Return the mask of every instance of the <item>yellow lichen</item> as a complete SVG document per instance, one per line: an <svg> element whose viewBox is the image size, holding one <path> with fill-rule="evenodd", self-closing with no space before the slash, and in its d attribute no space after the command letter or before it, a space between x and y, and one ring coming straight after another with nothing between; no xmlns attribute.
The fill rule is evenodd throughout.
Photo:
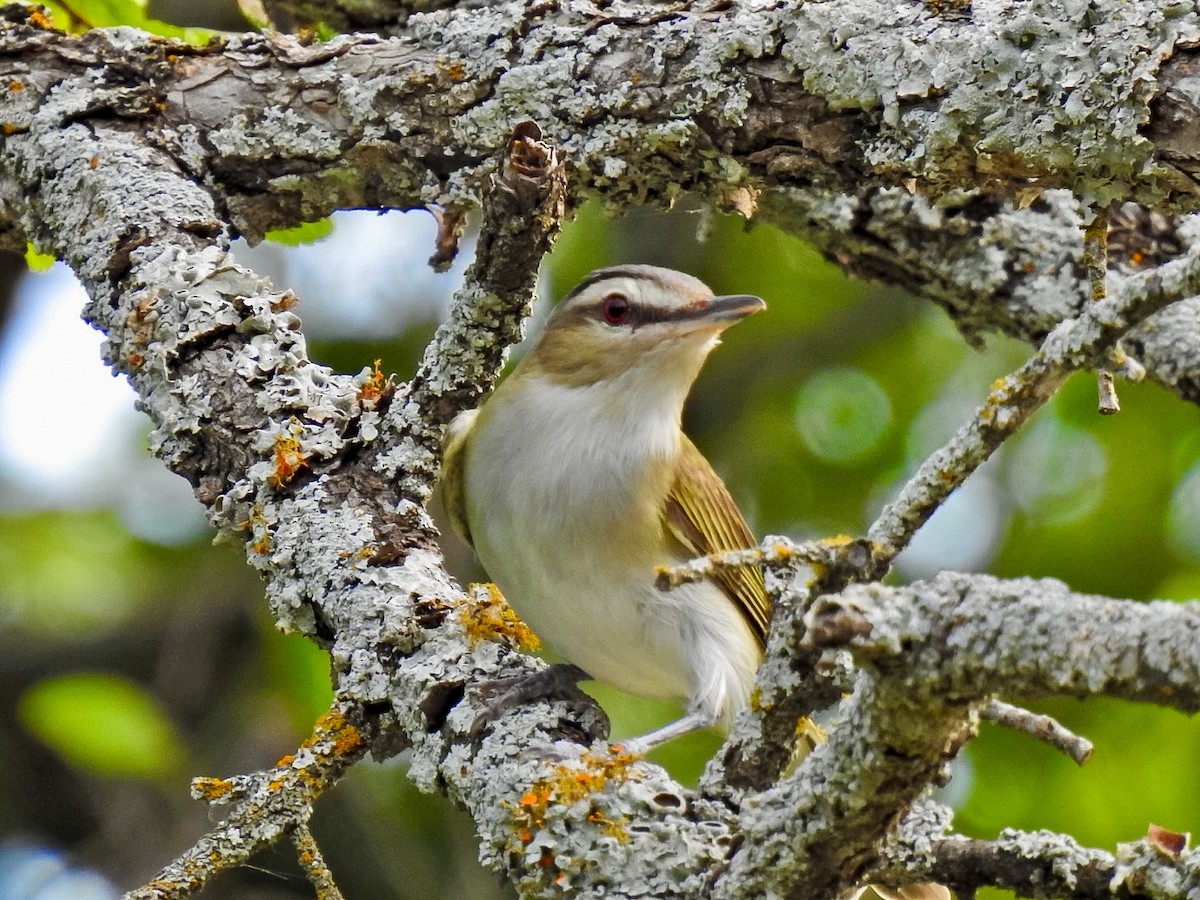
<svg viewBox="0 0 1200 900"><path fill-rule="evenodd" d="M473 649L481 641L500 641L520 650L532 652L540 648L540 641L530 628L520 621L495 584L471 584L466 597L458 603L459 620L465 631L469 647Z"/></svg>
<svg viewBox="0 0 1200 900"><path fill-rule="evenodd" d="M839 548L853 544L857 539L851 536L844 534L839 534L823 539L822 542L825 546L832 548Z"/></svg>
<svg viewBox="0 0 1200 900"><path fill-rule="evenodd" d="M360 404L369 408L377 404L391 385L391 376L385 376L381 368L381 359L375 359L371 374L359 389L357 397Z"/></svg>
<svg viewBox="0 0 1200 900"><path fill-rule="evenodd" d="M193 778L191 784L192 791L202 799L210 803L220 800L229 794L235 789L231 780L219 778L202 776Z"/></svg>
<svg viewBox="0 0 1200 900"><path fill-rule="evenodd" d="M302 745L302 749L315 748L323 744L329 745L329 751L335 756L344 756L356 752L365 745L365 739L359 730L338 710L331 710L317 720L312 736Z"/></svg>

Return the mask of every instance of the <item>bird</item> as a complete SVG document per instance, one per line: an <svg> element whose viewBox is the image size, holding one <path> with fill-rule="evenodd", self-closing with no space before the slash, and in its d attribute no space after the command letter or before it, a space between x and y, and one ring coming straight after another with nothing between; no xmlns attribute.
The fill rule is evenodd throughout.
<svg viewBox="0 0 1200 900"><path fill-rule="evenodd" d="M448 425L443 443L442 497L452 528L470 545L517 615L565 660L524 679L499 701L505 705L550 694L585 679L597 679L635 695L680 701L685 715L624 744L627 753L640 754L675 738L713 725L725 731L748 702L765 647L772 609L760 565L752 563L720 568L712 578L663 591L656 586L656 570L712 553L753 548L758 543L723 481L681 427L684 403L703 364L727 328L767 307L760 297L742 294L718 296L699 279L681 272L649 265L622 265L592 271L559 302L530 351L480 408L459 413ZM949 900L949 890L938 884L916 884L897 889L871 885L884 900ZM823 731L812 726L812 740L823 741ZM866 887L847 894L857 900Z"/></svg>
<svg viewBox="0 0 1200 900"><path fill-rule="evenodd" d="M565 661L530 677L513 695L531 699L591 678L636 695L680 702L683 716L623 745L631 752L644 752L673 738L714 725L724 731L747 704L764 650L771 609L760 566L750 563L719 570L712 578L663 591L656 587L656 570L712 553L756 547L757 541L720 477L682 429L683 404L704 362L728 327L766 308L761 297L743 294L720 296L692 275L651 265L620 265L591 272L559 302L531 349L480 408L459 413L448 426L443 445L443 497L451 526L469 544L516 614Z"/></svg>

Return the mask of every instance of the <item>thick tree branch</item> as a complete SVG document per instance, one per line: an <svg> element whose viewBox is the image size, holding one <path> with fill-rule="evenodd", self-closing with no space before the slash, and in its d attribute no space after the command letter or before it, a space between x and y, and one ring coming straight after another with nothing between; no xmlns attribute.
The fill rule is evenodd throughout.
<svg viewBox="0 0 1200 900"><path fill-rule="evenodd" d="M1080 39L1057 11L1041 21L1024 5L980 5L969 19L939 19L930 7L913 6L911 17L840 35L826 54L830 22L871 22L883 9L846 0L811 20L786 5L721 14L679 9L669 15L577 16L572 7L503 5L417 17L401 38L348 37L309 47L289 38L239 38L222 51L172 48L147 40L117 47L104 31L74 40L18 27L5 33L0 50L18 62L6 74L15 88L0 97L4 121L18 135L44 100L44 92L68 73L121 58L120 89L100 87L84 107L134 117L151 126L180 166L204 181L239 230L250 237L342 208L477 204L516 110L536 117L577 166L573 191L598 192L612 201L670 202L683 189L754 212L818 244L852 272L904 285L943 303L969 335L998 329L1038 344L1052 325L1087 303L1077 201L1047 187L1068 182L1088 197L1119 195L1153 204L1165 198L1190 209L1194 195L1145 161L1155 146L1137 131L1171 137L1172 161L1183 155L1177 130L1154 124L1173 121L1195 102L1186 49L1170 49L1195 31L1194 10L1167 19L1151 0L1094 16L1112 31L1081 54L1059 46ZM1189 399L1200 400L1200 348L1193 309L1176 309L1167 326L1135 332L1128 343L1156 378ZM1070 104L1049 103L1066 121L1047 116L1025 131L1007 119L1012 85L1059 91L1044 59L1072 61ZM914 72L857 79L859 57L868 47ZM939 202L885 185L904 175L919 179ZM1120 85L1163 60L1160 71L1128 88ZM934 78L927 96L917 100L922 79ZM1120 97L1142 111L1106 106ZM1150 109L1147 85L1161 89ZM1008 164L1021 175L997 178ZM1101 150L1097 141L1129 144Z"/></svg>
<svg viewBox="0 0 1200 900"><path fill-rule="evenodd" d="M107 333L106 359L129 378L153 423L155 452L190 481L224 534L241 536L281 625L311 635L330 650L338 692L378 756L411 746L413 779L462 803L477 820L485 861L530 893L623 896L828 896L877 870L915 879L940 870L918 847L943 825L910 812L996 693L1109 694L1194 709L1200 702L1193 608L1074 597L1056 585L950 576L910 590L845 586L876 554L864 541L810 547L815 580L790 570L761 683L760 711L740 722L741 756L727 750L695 798L655 768L617 754L579 749L602 730L593 705L543 702L476 731L474 683L532 667L503 632L471 642L460 588L446 575L424 503L437 468L436 441L444 422L487 390L522 322L535 271L570 196L668 204L686 190L814 236L849 268L920 288L947 306L967 333L999 328L1084 365L1129 324L1123 307L1091 307L1081 266L1080 204L1121 198L1197 210L1186 135L1168 138L1162 126L1188 108L1196 87L1178 62L1198 35L1197 12L1145 1L1037 11L1017 2L976 3L969 17L940 17L934 3L897 11L865 0L595 10L591 3L500 3L413 16L400 38L344 37L321 45L279 36L242 38L198 51L117 29L71 39L15 23L0 33L0 232L10 245L29 239L69 261L91 293L88 317ZM481 203L486 207L479 259L416 379L394 390L377 371L341 376L309 361L291 293L277 291L229 257L226 240L350 207L436 206L452 221ZM1127 339L1162 382L1200 399L1200 331L1195 306L1179 302ZM852 686L833 735L779 784L797 714L830 704ZM1196 290L1190 257L1114 287L1149 308ZM916 868L879 869L888 832L897 819ZM1058 322L1092 314L1101 337L1062 334ZM1179 247L1195 245L1194 220L1178 225ZM564 188L556 153L575 166ZM281 834L306 814L272 819ZM533 118L546 134L512 133Z"/></svg>
<svg viewBox="0 0 1200 900"><path fill-rule="evenodd" d="M395 451L379 461L383 471L392 467L406 497L422 504L428 499L440 461L440 443L444 427L457 412L474 407L498 377L509 348L521 338L534 294L537 270L565 215L567 181L565 163L558 148L543 141L541 129L530 121L517 126L500 172L493 178L476 247L476 255L448 317L426 349L421 366L412 380L400 391L383 423L385 433L396 432ZM413 458L414 444L424 452L419 460Z"/></svg>
<svg viewBox="0 0 1200 900"><path fill-rule="evenodd" d="M930 581L899 589L875 585L851 585L840 596L823 598L808 615L805 643L820 648L846 647L861 662L892 678L936 681L943 696L969 700L1004 695L1034 698L1044 696L1104 696L1160 705L1191 713L1200 711L1200 605L1165 602L1124 603L1110 598L1075 594L1057 580L1001 580L989 576L946 573Z"/></svg>
<svg viewBox="0 0 1200 900"><path fill-rule="evenodd" d="M228 256L210 198L138 130L108 115L75 122L94 97L94 78L83 70L64 75L21 133L9 136L0 155L0 202L49 247L72 264L92 296L87 315L107 333L105 356L132 383L155 426L151 442L164 461L191 480L216 525L227 535L243 535L249 560L266 577L268 598L283 627L312 635L330 649L339 698L362 713L373 753L386 756L402 741L412 746L411 775L423 788L445 792L476 814L486 862L529 888L637 873L652 892L695 891L728 853L729 825L692 802L659 768L587 758L563 764L523 750L562 739L590 742L600 727L594 705L537 704L475 736L470 706L459 702L467 685L527 670L533 663L513 652L503 633L471 645L457 607L461 591L444 572L432 523L420 505L401 497L395 485L354 462L375 453L390 397L376 372L342 377L308 360L292 294L277 292ZM529 253L529 274L510 282L489 275L511 270L512 261L484 258L463 302L472 305L497 285L529 286L538 253ZM514 191L534 205L527 215L547 214L545 238L553 232L562 194ZM427 450L417 446L406 460L397 452L388 460L428 488ZM520 818L522 798L539 785L549 804L537 820ZM465 401L469 378L491 379L495 370L461 374L435 368ZM529 298L494 297L495 309L522 310ZM586 775L591 790L565 797L559 783L578 785ZM423 390L432 399L443 385L431 381ZM503 239L480 244L504 250ZM695 873L681 884L673 872Z"/></svg>
<svg viewBox="0 0 1200 900"><path fill-rule="evenodd" d="M293 30L300 28L326 27L338 32L361 31L375 31L381 33L392 33L412 15L437 9L481 4L481 0L264 0L264 5L277 30Z"/></svg>
<svg viewBox="0 0 1200 900"><path fill-rule="evenodd" d="M912 587L850 586L838 596L821 599L807 617L806 644L820 650L848 647L865 669L828 742L817 747L793 774L744 808L741 822L747 837L720 889L723 896L777 895L826 897L847 884L837 878L862 878L873 861L873 849L899 809L907 809L973 731L977 709L995 694L1105 696L1166 705L1188 712L1200 710L1200 658L1195 651L1200 632L1200 606L1170 603L1132 604L1070 593L1062 583L948 574Z"/></svg>

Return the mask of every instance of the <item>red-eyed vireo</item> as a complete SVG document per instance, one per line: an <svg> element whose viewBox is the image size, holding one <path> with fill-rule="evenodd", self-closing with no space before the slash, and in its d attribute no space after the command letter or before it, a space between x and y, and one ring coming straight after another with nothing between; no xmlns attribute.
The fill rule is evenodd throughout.
<svg viewBox="0 0 1200 900"><path fill-rule="evenodd" d="M532 349L480 409L459 414L448 428L444 449L444 499L453 527L471 545L518 615L569 662L535 676L525 698L585 678L599 679L634 694L684 702L685 716L624 745L636 753L710 724L725 726L748 701L764 646L771 609L758 566L722 569L713 579L662 591L656 587L656 568L715 552L753 547L757 543L725 486L681 428L683 403L704 361L726 328L766 307L762 299L749 295L717 296L699 280L679 272L647 265L627 265L595 271L561 300ZM874 889L890 900L949 900L949 892L938 884Z"/></svg>
<svg viewBox="0 0 1200 900"><path fill-rule="evenodd" d="M702 282L681 272L645 265L628 265L594 271L560 302L533 348L481 408L458 415L447 430L444 460L444 494L449 517L520 617L571 665L550 672L569 682L591 677L640 696L678 700L686 705L686 716L626 745L641 750L702 727L727 724L747 702L762 655L770 610L761 572L756 565L724 570L716 578L662 591L655 586L655 567L680 563L708 553L755 546L756 540L720 478L680 428L683 403L704 361L725 328L766 307L760 298L744 295L718 297Z"/></svg>

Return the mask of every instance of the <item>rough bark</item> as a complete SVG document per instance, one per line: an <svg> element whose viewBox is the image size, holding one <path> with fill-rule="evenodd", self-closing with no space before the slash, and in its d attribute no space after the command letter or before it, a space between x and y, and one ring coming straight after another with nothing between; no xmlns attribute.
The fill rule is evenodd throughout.
<svg viewBox="0 0 1200 900"><path fill-rule="evenodd" d="M1164 856L1141 844L1116 857L1016 836L985 845L943 836L945 816L920 800L997 693L1111 695L1196 710L1200 663L1196 605L1150 605L1071 595L1060 584L953 575L901 590L867 585L928 511L896 516L905 535L883 548L864 542L822 557L814 581L781 554L779 619L759 695L803 697L786 722L849 691L831 739L778 779L789 752L769 708L745 717L733 739L755 771L738 781L717 765L694 796L653 766L589 745L603 725L590 704L548 700L475 732L476 683L533 667L503 628L478 642L476 620L496 604L488 594L465 596L445 573L425 502L437 470L437 437L448 418L486 393L522 324L538 263L568 205L594 195L614 205L672 202L685 193L805 235L852 272L907 286L944 305L969 337L1000 330L1044 347L1031 366L1060 353L1039 403L1066 372L1124 347L1184 400L1200 401L1200 309L1196 289L1196 164L1200 157L1194 53L1200 18L1194 4L1126 0L879 4L871 0L603 6L563 0L538 4L378 4L397 36L349 35L323 43L277 35L239 37L197 50L116 28L71 38L39 28L26 10L6 8L0 46L0 240L14 248L28 240L68 261L91 293L87 316L106 333L105 359L136 388L162 461L188 478L223 534L243 541L281 626L308 634L330 650L338 695L337 728L324 722L298 769L325 784L359 756L413 749L412 778L468 808L479 826L482 859L532 895L831 897L867 877L1015 886L1035 896L1122 896L1195 882L1193 854ZM370 371L344 377L309 361L290 296L233 261L227 243L347 207L436 207L447 222L484 206L479 258L416 378L396 387ZM1092 209L1128 202L1114 228L1113 307L1092 307L1080 228ZM225 864L283 833L305 846L312 794L264 816ZM189 863L247 826L243 805L228 828L136 896L181 896L208 878ZM1077 344L1059 345L1073 321L1099 325ZM269 777L234 786L253 801L277 783ZM1138 327L1123 313L1167 306ZM555 180L556 160L569 164L569 182ZM329 23L351 6L329 3Z"/></svg>

